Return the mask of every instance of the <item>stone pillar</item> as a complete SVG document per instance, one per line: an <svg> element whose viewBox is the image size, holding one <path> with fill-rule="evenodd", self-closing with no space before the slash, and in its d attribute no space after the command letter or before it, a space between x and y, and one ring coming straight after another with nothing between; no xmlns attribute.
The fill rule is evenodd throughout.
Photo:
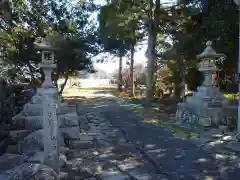
<svg viewBox="0 0 240 180"><path fill-rule="evenodd" d="M55 87L52 82L51 74L54 68L56 68L56 64L45 64L43 63L38 65L40 66L38 67L42 68L43 71L45 76L45 79L41 87L44 88L55 88Z"/></svg>
<svg viewBox="0 0 240 180"><path fill-rule="evenodd" d="M202 85L205 86L213 86L212 79L212 72L210 71L205 71L204 73L203 71L204 77L204 81Z"/></svg>
<svg viewBox="0 0 240 180"><path fill-rule="evenodd" d="M56 112L57 108L57 105L55 101L54 103L54 100L43 95L43 99L44 98L42 102L43 110L43 114L42 119L43 117L44 138L44 164L45 164L51 167L58 173L59 173L59 144L58 140L59 140L58 136L59 128L57 116Z"/></svg>
<svg viewBox="0 0 240 180"><path fill-rule="evenodd" d="M45 77L42 87L38 89L38 98L35 99L36 102L40 98L42 105L42 117L44 133L44 164L45 164L51 167L59 174L59 135L58 137L59 128L57 114L57 107L59 99L57 89L53 84L51 74L54 68L56 68L56 64L54 64L54 53L55 49L53 44L50 43L44 39L39 39L39 41L35 42L35 47L42 51L42 63L39 64L39 67L43 70Z"/></svg>

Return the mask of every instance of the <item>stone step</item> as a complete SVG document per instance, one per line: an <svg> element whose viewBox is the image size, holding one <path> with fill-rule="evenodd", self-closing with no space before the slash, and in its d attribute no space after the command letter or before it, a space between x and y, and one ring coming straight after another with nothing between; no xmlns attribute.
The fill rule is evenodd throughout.
<svg viewBox="0 0 240 180"><path fill-rule="evenodd" d="M76 140L69 140L68 145L69 148L72 149L89 149L93 148L93 144L92 141L88 141Z"/></svg>
<svg viewBox="0 0 240 180"><path fill-rule="evenodd" d="M42 111L43 109L41 104L35 104L27 103L29 104L25 104L23 109L22 114L26 116L30 116L39 115L39 117L42 113ZM68 106L66 104L62 103L63 104L60 104L57 110L57 114L64 114L68 113Z"/></svg>
<svg viewBox="0 0 240 180"><path fill-rule="evenodd" d="M42 117L43 116L39 115L26 116L19 114L14 117L13 116L12 122L14 123L12 123L15 128L19 127L21 129L27 129L32 130L41 129L42 127ZM76 113L74 112L72 113L70 113L58 115L58 117L61 129L63 127L78 127L78 117Z"/></svg>
<svg viewBox="0 0 240 180"><path fill-rule="evenodd" d="M9 133L9 135L12 140L17 142L24 139L27 135L31 133L31 131L27 130L11 130Z"/></svg>
<svg viewBox="0 0 240 180"><path fill-rule="evenodd" d="M58 178L60 179L58 180L68 180L68 173L66 172L59 172Z"/></svg>
<svg viewBox="0 0 240 180"><path fill-rule="evenodd" d="M26 137L25 137L23 141L18 142L20 152L24 154L29 153L27 152L32 152L36 150L42 150L44 147L44 135L45 131L42 129L35 131L30 134ZM65 146L64 140L62 136L59 136L59 146Z"/></svg>
<svg viewBox="0 0 240 180"><path fill-rule="evenodd" d="M17 145L8 145L6 149L6 153L14 153L12 154L17 153L18 153L18 149Z"/></svg>
<svg viewBox="0 0 240 180"><path fill-rule="evenodd" d="M62 134L64 139L67 140L79 140L81 136L81 134L78 127L68 127L64 128L59 128L60 134Z"/></svg>
<svg viewBox="0 0 240 180"><path fill-rule="evenodd" d="M1 170L5 171L20 165L23 163L24 163L25 156L16 154L6 153L7 154L2 154L4 155L0 156L0 170Z"/></svg>
<svg viewBox="0 0 240 180"><path fill-rule="evenodd" d="M24 161L24 162L28 163L32 163L41 164L44 162L44 153L43 151L39 151L35 153L31 156L26 157ZM59 166L60 168L64 166L65 166L65 165L67 161L67 159L65 155L64 154L60 154L59 157Z"/></svg>

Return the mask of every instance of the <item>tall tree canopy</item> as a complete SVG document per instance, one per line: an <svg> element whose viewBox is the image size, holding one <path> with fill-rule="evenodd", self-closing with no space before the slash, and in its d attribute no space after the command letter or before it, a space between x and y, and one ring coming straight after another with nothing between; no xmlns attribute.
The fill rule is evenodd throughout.
<svg viewBox="0 0 240 180"><path fill-rule="evenodd" d="M13 0L5 6L2 6L0 17L1 24L0 31L0 36L2 60L8 65L10 64L18 71L22 71L26 66L30 73L32 81L36 81L34 76L38 70L37 65L40 61L40 57L33 44L37 37L47 37L55 42L56 46L60 49L56 53L57 68L56 72L58 77L62 75L66 77L78 70L89 68L92 69L91 60L90 61L91 55L95 54L99 51L96 45L97 37L97 28L96 23L90 22L90 15L98 8L91 0L87 1L81 1L74 3L70 1L66 0L57 1L53 0L42 1L42 0L27 1L23 0Z"/></svg>

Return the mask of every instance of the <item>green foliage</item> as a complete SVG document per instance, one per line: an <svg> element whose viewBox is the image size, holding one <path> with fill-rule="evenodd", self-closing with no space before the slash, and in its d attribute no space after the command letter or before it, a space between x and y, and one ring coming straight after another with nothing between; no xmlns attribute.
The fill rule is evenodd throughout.
<svg viewBox="0 0 240 180"><path fill-rule="evenodd" d="M197 22L197 28L195 28L196 35L193 42L189 43L191 47L191 51L195 53L200 52L204 49L205 43L208 40L212 40L215 48L217 52L224 53L228 56L226 59L220 63L217 64L221 70L219 78L220 78L221 89L227 87L231 86L231 88L235 89L233 80L230 81L225 79L233 79L232 76L237 70L236 61L237 63L238 51L238 34L238 11L236 6L233 0L229 1L225 0L223 1L213 0L209 1L197 0L186 0L188 1L183 3L187 3L192 2L200 4L195 12L191 14L191 18ZM188 4L188 9L193 9L193 5Z"/></svg>
<svg viewBox="0 0 240 180"><path fill-rule="evenodd" d="M85 69L91 70L92 67L90 58L87 55L87 51L88 47L85 42L84 39L80 39L76 37L72 37L71 39L61 40L58 44L58 51L56 52L57 66L57 71L59 75L63 75L66 74L70 75L74 74L77 70L79 71Z"/></svg>
<svg viewBox="0 0 240 180"><path fill-rule="evenodd" d="M95 11L97 7L91 0L82 2L77 4L74 4L67 0L62 0L58 2L54 0L40 1L42 0L31 1L27 2L23 0L12 0L8 7L3 9L3 10L8 12L8 16L4 16L0 14L1 25L0 36L0 41L2 58L7 65L11 64L16 70L21 71L27 67L33 81L36 73L40 72L36 65L41 61L40 55L34 47L34 42L37 37L47 37L56 43L59 49L56 53L57 69L57 76L68 75L76 71L88 68L91 70L92 68L90 57L94 54L98 53L98 48L95 43L97 31L96 24L89 21L90 14Z"/></svg>
<svg viewBox="0 0 240 180"><path fill-rule="evenodd" d="M99 17L99 23L101 39L101 43L104 45L104 49L115 54L119 54L120 50L124 54L130 49L132 45L136 45L137 41L142 40L143 34L140 30L142 29L140 25L140 19L139 12L137 12L137 8L134 3L136 1L123 1L119 2L113 2L101 7Z"/></svg>
<svg viewBox="0 0 240 180"><path fill-rule="evenodd" d="M6 81L2 79L0 79L0 107L1 111L0 112L0 123L2 126L2 123L9 123L9 122L13 116L14 116L16 112L14 100L14 96L12 88L8 85Z"/></svg>
<svg viewBox="0 0 240 180"><path fill-rule="evenodd" d="M121 26L118 21L116 11L117 13L117 9L113 4L109 4L111 5L108 5L101 7L99 18L100 33L101 41L101 42L104 46L104 48L105 50L115 54L124 54L126 53L127 45L127 39L125 39L124 34L124 26Z"/></svg>

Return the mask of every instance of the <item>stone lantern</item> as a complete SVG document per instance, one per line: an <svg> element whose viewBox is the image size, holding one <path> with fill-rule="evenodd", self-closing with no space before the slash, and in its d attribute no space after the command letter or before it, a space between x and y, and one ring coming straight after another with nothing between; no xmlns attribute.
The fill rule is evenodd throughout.
<svg viewBox="0 0 240 180"><path fill-rule="evenodd" d="M214 99L217 100L217 99L221 101L220 99L224 98L223 97L222 93L219 92L217 87L213 84L213 80L212 77L214 73L219 71L219 70L216 65L216 61L220 59L221 58L225 57L225 55L221 53L216 53L216 52L212 47L212 42L210 41L209 40L206 44L207 47L205 49L201 54L197 55L197 57L200 61L199 65L198 66L198 70L203 73L204 77L204 81L202 85L198 88L198 93L204 93L204 98L212 99L211 102L213 103L215 102Z"/></svg>
<svg viewBox="0 0 240 180"><path fill-rule="evenodd" d="M197 55L197 57L200 61L198 67L199 71L203 73L204 77L204 81L200 87L198 87L197 92L194 93L193 96L188 96L185 102L179 103L176 115L176 120L179 120L183 122L194 123L204 126L220 125L218 124L223 121L224 116L222 113L224 107L225 109L226 102L224 99L223 95L213 83L212 76L214 72L219 71L216 65L216 60L220 59L221 57L225 57L225 55L221 53L216 53L212 46L212 42L208 41L206 44L207 47L205 49L201 54Z"/></svg>
<svg viewBox="0 0 240 180"><path fill-rule="evenodd" d="M54 64L54 53L57 49L55 48L53 44L52 44L46 40L42 38L40 39L38 39L34 44L35 48L41 51L41 61L42 61L39 65L40 69L41 67L43 71L45 76L45 79L42 85L42 88L51 88L55 87L52 82L51 74L53 70L54 69L56 68L56 64Z"/></svg>

